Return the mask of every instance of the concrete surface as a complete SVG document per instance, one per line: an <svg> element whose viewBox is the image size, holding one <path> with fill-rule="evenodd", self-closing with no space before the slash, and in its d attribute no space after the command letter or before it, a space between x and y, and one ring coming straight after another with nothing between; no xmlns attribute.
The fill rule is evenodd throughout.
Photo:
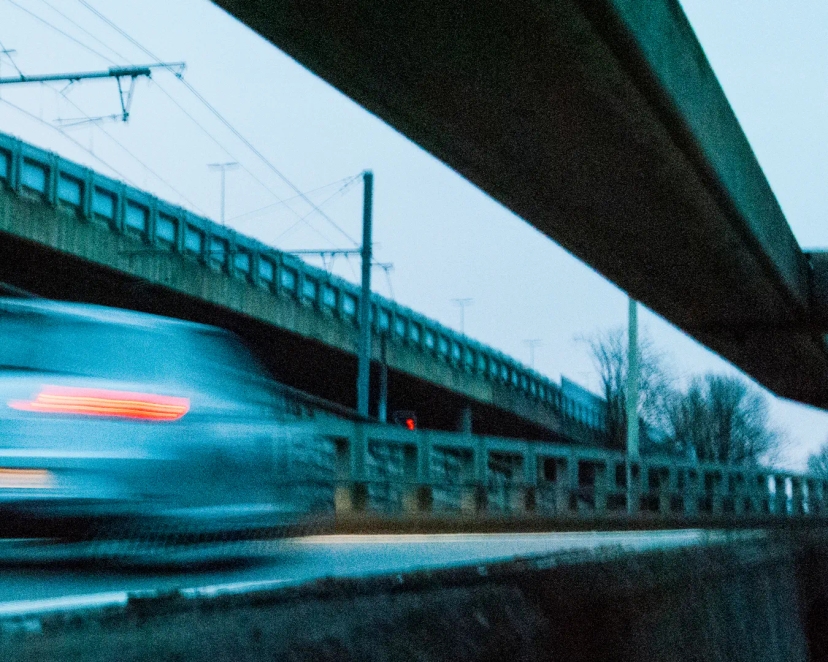
<svg viewBox="0 0 828 662"><path fill-rule="evenodd" d="M441 160L640 301L739 366L776 393L819 406L828 406L828 354L810 315L809 266L677 0L594 0L495 0L399 3L307 1L214 0L218 5Z"/></svg>
<svg viewBox="0 0 828 662"><path fill-rule="evenodd" d="M610 548L544 554L535 558L367 578L340 578L238 594L197 596L174 593L135 598L125 605L92 613L3 620L1 646L5 659L80 660L283 660L580 660L723 660L806 660L816 640L812 635L822 595L815 577L826 575L823 559L810 547L781 540L744 540L724 544L635 553Z"/></svg>
<svg viewBox="0 0 828 662"><path fill-rule="evenodd" d="M252 586L274 582L278 585L293 585L328 577L362 577L491 562L561 552L606 549L636 551L700 545L723 540L727 535L749 540L762 533L747 531L730 534L697 530L652 532L610 532L506 534L386 535L342 535L311 537L280 543L252 543L243 550L247 559L226 565L180 565L182 557L188 562L203 560L206 554L190 553L183 557L175 552L146 555L137 549L127 566L107 565L94 558L95 550L83 545L56 546L47 543L9 542L0 544L0 615L49 611L53 604L62 609L74 604L81 607L97 604L120 604L132 593L145 591L202 590L212 587Z"/></svg>

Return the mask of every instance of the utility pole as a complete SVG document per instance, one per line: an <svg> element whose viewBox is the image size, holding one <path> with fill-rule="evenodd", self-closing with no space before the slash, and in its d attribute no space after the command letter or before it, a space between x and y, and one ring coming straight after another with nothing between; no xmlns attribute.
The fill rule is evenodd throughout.
<svg viewBox="0 0 828 662"><path fill-rule="evenodd" d="M236 162L226 162L222 163L216 163L208 164L208 168L212 170L219 170L221 174L221 205L220 216L221 226L225 225L225 210L226 188L226 171L229 169L234 169L240 165Z"/></svg>
<svg viewBox="0 0 828 662"><path fill-rule="evenodd" d="M451 300L451 301L460 308L460 329L461 335L465 335L464 324L464 315L466 306L470 305L474 302L472 298L455 298Z"/></svg>
<svg viewBox="0 0 828 662"><path fill-rule="evenodd" d="M363 231L361 253L362 268L361 273L362 278L360 304L360 321L358 351L357 404L358 413L367 419L369 415L369 390L371 349L371 287L370 283L372 254L372 217L373 173L366 170L363 174L364 193L363 206Z"/></svg>
<svg viewBox="0 0 828 662"><path fill-rule="evenodd" d="M628 311L628 358L626 392L626 413L627 423L626 448L627 507L630 514L636 510L633 500L635 493L632 482L632 464L638 460L639 454L639 431L638 408L639 380L638 332L637 315L637 302L630 296Z"/></svg>
<svg viewBox="0 0 828 662"><path fill-rule="evenodd" d="M527 339L522 342L529 347L530 359L530 367L534 370L534 363L535 351L534 351L536 347L542 345L542 339Z"/></svg>

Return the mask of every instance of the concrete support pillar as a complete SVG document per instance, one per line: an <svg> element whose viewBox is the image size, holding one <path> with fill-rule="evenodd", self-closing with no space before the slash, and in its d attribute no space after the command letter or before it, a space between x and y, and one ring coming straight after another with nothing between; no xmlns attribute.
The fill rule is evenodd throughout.
<svg viewBox="0 0 828 662"><path fill-rule="evenodd" d="M581 509L578 496L579 492L578 460L577 456L570 455L567 459L565 475L566 491L566 510L573 513L578 513Z"/></svg>
<svg viewBox="0 0 828 662"><path fill-rule="evenodd" d="M746 489L746 478L744 474L740 473L732 473L730 476L730 491L734 507L734 514L738 517L744 515L745 511Z"/></svg>
<svg viewBox="0 0 828 662"><path fill-rule="evenodd" d="M431 512L433 509L433 491L431 471L431 439L427 433L421 433L420 439L416 448L416 456L414 478L417 484L417 497L419 509L426 512Z"/></svg>
<svg viewBox="0 0 828 662"><path fill-rule="evenodd" d="M818 486L818 481L811 479L805 479L807 511L810 516L813 516L819 512L819 503L817 498L816 498Z"/></svg>
<svg viewBox="0 0 828 662"><path fill-rule="evenodd" d="M342 491L337 500L338 508L347 511L363 511L367 509L368 503L367 464L367 455L368 447L366 425L357 422L354 426L353 435L341 446L343 455L343 468L347 467L347 479L341 482Z"/></svg>
<svg viewBox="0 0 828 662"><path fill-rule="evenodd" d="M610 478L615 479L610 470L610 463L607 461L596 462L595 471L595 481L594 492L595 510L596 514L605 514L607 510L607 501L610 483Z"/></svg>
<svg viewBox="0 0 828 662"><path fill-rule="evenodd" d="M723 487L721 482L725 479L719 471L706 471L702 473L703 481L704 496L709 503L710 514L715 515L721 515L722 511L722 493Z"/></svg>
<svg viewBox="0 0 828 662"><path fill-rule="evenodd" d="M792 483L792 516L800 516L804 514L805 510L804 504L805 502L805 492L803 479L799 477L794 477L791 479Z"/></svg>
<svg viewBox="0 0 828 662"><path fill-rule="evenodd" d="M627 512L631 515L637 514L640 510L642 487L642 482L644 478L641 464L637 461L633 461L628 474L629 485L627 487L627 497L629 501L627 505Z"/></svg>
<svg viewBox="0 0 828 662"><path fill-rule="evenodd" d="M815 480L815 487L814 498L817 508L814 512L820 517L824 517L828 516L828 503L826 503L826 499L828 499L828 486L826 486L826 482L821 480Z"/></svg>
<svg viewBox="0 0 828 662"><path fill-rule="evenodd" d="M365 481L365 464L367 449L364 426L358 423L354 427L354 434L349 437L343 437L336 440L336 472L337 480L334 499L336 512L356 512L366 510L368 498L367 485Z"/></svg>
<svg viewBox="0 0 828 662"><path fill-rule="evenodd" d="M464 406L461 410L458 417L458 424L457 428L459 432L470 434L472 433L472 426L473 418L471 406Z"/></svg>
<svg viewBox="0 0 828 662"><path fill-rule="evenodd" d="M569 465L572 461L571 457L563 458L557 457L553 460L555 468L554 496L555 514L562 514L568 513L570 509L570 502L569 493L570 489L569 482Z"/></svg>
<svg viewBox="0 0 828 662"><path fill-rule="evenodd" d="M770 496L768 482L768 476L764 474L759 474L754 476L751 482L751 497L754 508L754 512L760 515L766 515L771 512Z"/></svg>
<svg viewBox="0 0 828 662"><path fill-rule="evenodd" d="M487 488L488 482L488 449L484 438L478 436L474 445L472 463L472 482L473 488L470 492L469 497L471 501L470 506L473 511L486 511L488 503L488 492Z"/></svg>
<svg viewBox="0 0 828 662"><path fill-rule="evenodd" d="M433 503L432 489L429 483L428 474L428 448L424 438L419 445L408 445L404 446L403 487L403 510L410 513L431 512Z"/></svg>
<svg viewBox="0 0 828 662"><path fill-rule="evenodd" d="M524 451L523 456L522 467L523 471L522 476L523 507L526 512L535 512L537 504L537 497L536 493L538 478L538 467L537 456L528 446Z"/></svg>
<svg viewBox="0 0 828 662"><path fill-rule="evenodd" d="M774 514L779 517L788 517L788 502L786 486L786 477L782 475L775 475L773 476L775 483L776 491L774 501Z"/></svg>
<svg viewBox="0 0 828 662"><path fill-rule="evenodd" d="M698 515L698 503L700 492L699 486L700 476L699 472L694 469L685 470L684 485L682 492L684 503L684 514L688 517L694 517Z"/></svg>
<svg viewBox="0 0 828 662"><path fill-rule="evenodd" d="M669 515L670 511L673 480L673 475L674 471L666 467L658 467L658 512L662 515Z"/></svg>

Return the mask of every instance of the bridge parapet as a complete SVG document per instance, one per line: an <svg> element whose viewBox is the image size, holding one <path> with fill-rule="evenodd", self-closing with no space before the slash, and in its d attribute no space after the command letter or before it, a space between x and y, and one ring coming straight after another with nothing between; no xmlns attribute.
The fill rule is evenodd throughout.
<svg viewBox="0 0 828 662"><path fill-rule="evenodd" d="M123 273L134 279L193 297L355 355L360 291L357 286L242 234L82 166L0 132L0 232ZM374 360L382 360L381 339L385 337L389 367L510 413L550 431L553 436L584 443L599 443L605 430L604 410L567 396L558 384L500 352L475 341L390 300L373 295ZM5 268L3 276L8 278L12 267Z"/></svg>
<svg viewBox="0 0 828 662"><path fill-rule="evenodd" d="M321 421L292 425L287 437L300 440L306 451L337 458L317 476L329 506L339 512L352 513L518 516L581 518L667 518L674 522L684 519L780 519L825 516L828 482L817 477L782 472L766 467L696 462L663 456L641 457L632 464L630 490L627 486L626 457L620 452L588 447L434 431L410 431L399 427L346 421Z"/></svg>

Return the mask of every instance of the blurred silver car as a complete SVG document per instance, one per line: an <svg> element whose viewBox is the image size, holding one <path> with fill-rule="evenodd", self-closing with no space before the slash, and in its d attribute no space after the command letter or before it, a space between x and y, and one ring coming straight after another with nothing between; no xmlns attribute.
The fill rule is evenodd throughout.
<svg viewBox="0 0 828 662"><path fill-rule="evenodd" d="M267 376L236 336L212 327L117 309L37 299L0 298L0 536L77 538L171 533L177 536L245 536L264 531L281 531L299 521L310 506L293 495L278 467L287 442L280 425L302 413Z"/></svg>

